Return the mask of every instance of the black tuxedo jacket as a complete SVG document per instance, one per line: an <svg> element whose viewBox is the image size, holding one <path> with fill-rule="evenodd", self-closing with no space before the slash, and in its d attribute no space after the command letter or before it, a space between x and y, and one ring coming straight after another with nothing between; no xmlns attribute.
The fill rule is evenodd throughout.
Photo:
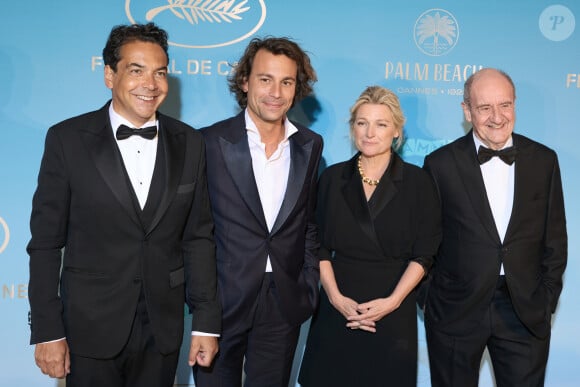
<svg viewBox="0 0 580 387"><path fill-rule="evenodd" d="M481 320L486 309L490 305L500 270L500 265L503 261L507 285L517 315L533 334L544 338L550 333L551 315L555 310L562 287L562 277L567 261L567 234L561 180L557 157L554 151L521 135L513 134L513 144L517 149L513 208L503 244L500 240L488 201L471 130L467 135L435 151L425 159L425 168L433 178L441 199L443 238L434 266L425 311L425 321L430 327L452 335L473 330Z"/></svg>
<svg viewBox="0 0 580 387"><path fill-rule="evenodd" d="M184 295L193 311L193 330L219 333L221 311L217 300L213 227L206 182L204 145L202 135L185 124L159 113L159 142L153 179L145 208L141 211L124 167L122 158L114 139L106 104L102 109L61 122L49 129L33 202L31 221L32 237L27 249L30 256L29 300L31 307L32 344L66 337L72 353L93 358L110 358L120 351L128 338L141 289L143 290L156 344L163 354L179 350L183 334Z"/></svg>
<svg viewBox="0 0 580 387"><path fill-rule="evenodd" d="M319 275L317 254L318 246L315 219L316 186L318 167L322 149L322 137L294 122L299 131L290 137L291 164L286 193L280 210L272 230L268 230L254 176L243 111L238 115L201 130L205 138L207 153L208 184L215 225L215 235L217 247L218 288L222 304L224 328L233 326L250 311L255 303L264 274L267 256L270 256L274 279L282 313L290 324L298 326L312 315L318 300L318 287Z"/></svg>

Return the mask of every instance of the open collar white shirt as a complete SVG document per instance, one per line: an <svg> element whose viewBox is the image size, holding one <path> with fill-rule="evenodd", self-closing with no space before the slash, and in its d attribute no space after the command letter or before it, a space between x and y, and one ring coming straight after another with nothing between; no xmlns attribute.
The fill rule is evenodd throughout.
<svg viewBox="0 0 580 387"><path fill-rule="evenodd" d="M279 143L277 148L269 158L266 157L266 153L265 144L261 142L261 137L257 127L249 115L247 108L245 114L245 118L248 141L251 156L254 175L268 230L271 231L280 209L286 192L290 167L291 155L289 138L299 130L286 118L284 122L285 134L283 140ZM265 271L270 273L272 270L270 258L268 255Z"/></svg>

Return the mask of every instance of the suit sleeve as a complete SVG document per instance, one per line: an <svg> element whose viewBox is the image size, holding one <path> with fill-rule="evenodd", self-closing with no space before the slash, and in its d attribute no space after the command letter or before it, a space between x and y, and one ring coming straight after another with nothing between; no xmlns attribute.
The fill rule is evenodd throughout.
<svg viewBox="0 0 580 387"><path fill-rule="evenodd" d="M549 306L552 313L556 312L555 311L562 288L562 278L567 262L567 237L565 213L561 179L559 166L557 157L555 157L551 179L550 190L548 200L548 209L546 223L544 253L542 264L543 279L549 298Z"/></svg>
<svg viewBox="0 0 580 387"><path fill-rule="evenodd" d="M213 235L214 225L211 211L207 184L205 150L203 139L200 135L196 137L200 143L196 149L199 155L197 175L193 202L185 229L182 242L186 275L186 301L193 313L192 326L193 331L212 333L221 333L221 306L217 298L217 276L215 246Z"/></svg>
<svg viewBox="0 0 580 387"><path fill-rule="evenodd" d="M62 251L66 244L70 203L70 192L63 146L56 130L52 128L47 133L44 152L38 177L38 184L33 199L30 223L31 233L31 239L27 247L27 251L29 255L29 284L28 293L31 310L31 344L49 341L65 337L65 331L62 316L63 308L59 292L60 272L62 257Z"/></svg>

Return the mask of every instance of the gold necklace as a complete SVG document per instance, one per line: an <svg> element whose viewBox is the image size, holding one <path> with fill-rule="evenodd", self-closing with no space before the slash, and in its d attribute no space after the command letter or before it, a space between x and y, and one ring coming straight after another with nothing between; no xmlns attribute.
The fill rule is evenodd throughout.
<svg viewBox="0 0 580 387"><path fill-rule="evenodd" d="M369 179L371 178L365 176L364 171L361 165L361 159L362 155L359 155L357 163L358 170L361 177L363 183L370 184L368 185L374 186L378 185L380 181L379 179Z"/></svg>

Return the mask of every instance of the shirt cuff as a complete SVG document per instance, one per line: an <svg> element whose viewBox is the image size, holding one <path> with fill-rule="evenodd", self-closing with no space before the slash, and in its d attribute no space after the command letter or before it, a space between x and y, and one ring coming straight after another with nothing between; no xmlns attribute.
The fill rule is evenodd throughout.
<svg viewBox="0 0 580 387"><path fill-rule="evenodd" d="M208 333L206 332L192 331L192 336L205 336L216 337L220 337L220 334Z"/></svg>
<svg viewBox="0 0 580 387"><path fill-rule="evenodd" d="M66 340L66 337L65 337L58 339L44 342L36 343L37 344L44 344L56 342L64 340Z"/></svg>

